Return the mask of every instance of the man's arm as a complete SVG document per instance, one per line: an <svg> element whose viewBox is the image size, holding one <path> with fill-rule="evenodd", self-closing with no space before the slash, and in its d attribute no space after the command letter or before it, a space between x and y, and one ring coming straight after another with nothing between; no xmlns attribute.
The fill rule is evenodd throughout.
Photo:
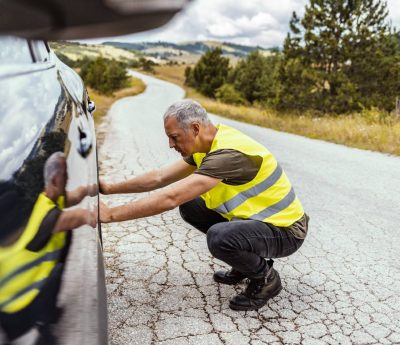
<svg viewBox="0 0 400 345"><path fill-rule="evenodd" d="M97 224L96 217L96 212L87 210L87 209L76 208L76 209L62 211L53 229L53 233L63 231L69 231L79 227L83 225L89 225L94 228Z"/></svg>
<svg viewBox="0 0 400 345"><path fill-rule="evenodd" d="M66 203L65 207L70 207L76 205L82 201L85 196L88 196L92 197L97 195L97 186L94 184L87 186L81 186L72 191L66 191Z"/></svg>
<svg viewBox="0 0 400 345"><path fill-rule="evenodd" d="M105 183L104 181L100 181L100 192L104 194L137 193L151 191L168 185L184 178L193 173L196 169L196 167L189 164L182 160L179 160L171 165L161 169L152 171L125 181L117 183Z"/></svg>
<svg viewBox="0 0 400 345"><path fill-rule="evenodd" d="M34 238L27 244L26 249L35 252L42 250L47 244L53 233L64 231L69 231L86 224L90 225L91 227L95 227L97 223L96 216L97 212L87 210L79 208L67 211L54 207L44 218Z"/></svg>
<svg viewBox="0 0 400 345"><path fill-rule="evenodd" d="M100 220L105 223L122 221L145 217L155 215L174 208L182 204L195 198L208 191L218 184L222 180L204 175L192 174L176 184L170 187L139 200L128 204L112 208L108 208L105 204L101 203L100 206Z"/></svg>

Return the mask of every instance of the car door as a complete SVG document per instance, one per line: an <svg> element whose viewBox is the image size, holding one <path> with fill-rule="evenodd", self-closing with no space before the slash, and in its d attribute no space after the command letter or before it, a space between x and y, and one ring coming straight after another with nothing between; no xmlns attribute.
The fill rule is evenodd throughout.
<svg viewBox="0 0 400 345"><path fill-rule="evenodd" d="M59 61L43 41L30 41L13 37L0 37L0 227L0 311L1 337L20 340L27 344L35 342L69 344L95 344L107 342L106 312L104 276L98 226L91 216L97 214L97 172L96 147L93 120L88 110L87 95L83 84L77 74ZM44 221L34 221L42 216L45 221L48 215L40 198L58 207L59 213L83 211L85 224L69 232L61 231L60 239L56 240L53 234L49 235L42 247L32 249L28 246L44 228L48 231L55 227L56 220L45 228ZM52 166L49 161L57 152L65 157L65 178L62 195L51 201L49 195L46 171L50 171ZM60 244L57 250L45 252L52 242ZM70 200L74 200L73 207L67 207ZM43 276L38 280L39 273Z"/></svg>

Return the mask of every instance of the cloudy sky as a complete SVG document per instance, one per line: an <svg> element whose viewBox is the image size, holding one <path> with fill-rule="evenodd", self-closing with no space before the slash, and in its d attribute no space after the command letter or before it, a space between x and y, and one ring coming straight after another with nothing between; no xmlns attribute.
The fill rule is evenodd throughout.
<svg viewBox="0 0 400 345"><path fill-rule="evenodd" d="M137 42L146 41L163 41L176 42L198 40L213 40L226 41L248 45L258 45L265 47L281 46L288 31L288 23L294 10L302 16L307 0L249 0L245 1L237 0L194 0L187 8L176 16L170 23L160 29L138 34L111 38L115 41ZM400 11L399 0L387 0L389 12L389 18L396 27L400 29Z"/></svg>

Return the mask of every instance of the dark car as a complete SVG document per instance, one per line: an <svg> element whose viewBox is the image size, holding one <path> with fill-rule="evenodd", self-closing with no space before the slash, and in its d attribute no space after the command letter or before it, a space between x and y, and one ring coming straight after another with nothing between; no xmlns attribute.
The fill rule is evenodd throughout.
<svg viewBox="0 0 400 345"><path fill-rule="evenodd" d="M79 1L4 0L0 2L0 236L0 344L107 344L107 308L100 225L98 221L98 168L94 122L92 116L95 107L77 73L60 61L46 43L46 39L70 39L100 37L125 34L157 27L167 22L188 0L105 1L101 0Z"/></svg>
<svg viewBox="0 0 400 345"><path fill-rule="evenodd" d="M44 41L2 36L0 40L0 121L1 125L0 150L0 321L3 337L10 340L23 336L44 341L50 344L55 342L55 335L68 343L101 343L107 340L107 319L100 225L96 222L98 209L96 142L92 112L94 107L79 76L59 60ZM72 217L72 224L63 223L64 229L55 233L56 224L64 214ZM55 176L65 175L65 180L52 182L52 170ZM57 161L65 161L65 165L57 167ZM63 206L57 201L64 198ZM74 223L79 218L81 223Z"/></svg>

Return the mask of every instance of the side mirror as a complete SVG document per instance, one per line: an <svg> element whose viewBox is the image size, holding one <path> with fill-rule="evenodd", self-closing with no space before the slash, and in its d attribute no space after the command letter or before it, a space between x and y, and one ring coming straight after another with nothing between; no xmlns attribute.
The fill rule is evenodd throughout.
<svg viewBox="0 0 400 345"><path fill-rule="evenodd" d="M0 5L0 35L14 35L34 39L52 40L93 38L122 35L156 28L165 24L191 0L56 0L32 0L28 1L22 0L1 0Z"/></svg>

